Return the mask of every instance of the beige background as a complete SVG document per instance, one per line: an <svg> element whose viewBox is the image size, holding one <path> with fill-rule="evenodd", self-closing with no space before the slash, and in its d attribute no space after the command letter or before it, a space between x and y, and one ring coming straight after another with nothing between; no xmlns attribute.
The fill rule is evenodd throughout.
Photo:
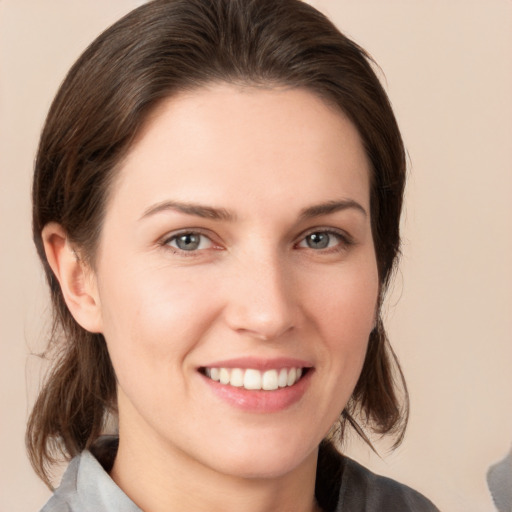
<svg viewBox="0 0 512 512"><path fill-rule="evenodd" d="M478 512L494 510L485 484L485 470L507 452L512 442L512 4L511 0L436 0L425 2L406 0L319 0L314 3L375 57L385 72L385 82L401 126L410 157L410 177L404 223L404 254L401 270L388 305L391 337L407 375L412 401L411 423L405 443L395 452L381 460L356 445L351 452L369 466L420 489L447 512ZM32 164L39 132L52 97L69 66L97 33L141 1L121 0L0 0L0 287L0 512L36 511L49 494L32 472L24 453L24 425L41 371L39 361L27 354L41 349L48 316L43 277L31 243L29 194Z"/></svg>

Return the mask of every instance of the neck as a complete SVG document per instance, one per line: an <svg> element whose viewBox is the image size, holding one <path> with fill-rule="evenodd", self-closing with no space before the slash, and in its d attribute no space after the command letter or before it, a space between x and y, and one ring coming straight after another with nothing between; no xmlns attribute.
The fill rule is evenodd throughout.
<svg viewBox="0 0 512 512"><path fill-rule="evenodd" d="M121 431L119 449L110 475L120 488L145 512L170 512L185 510L193 510L199 512L240 512L265 512L277 510L300 512L320 512L314 497L317 452L313 452L304 462L284 475L262 478L247 478L223 473L207 467L183 453L167 445L163 451L161 446L147 441L143 444L135 438Z"/></svg>

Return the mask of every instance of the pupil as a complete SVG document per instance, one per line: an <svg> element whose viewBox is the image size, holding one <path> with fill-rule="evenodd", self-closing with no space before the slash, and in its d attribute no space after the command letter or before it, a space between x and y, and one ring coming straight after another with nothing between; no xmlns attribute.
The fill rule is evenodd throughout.
<svg viewBox="0 0 512 512"><path fill-rule="evenodd" d="M188 233L179 236L176 241L177 246L182 250L194 250L198 248L200 243L200 238L197 234Z"/></svg>
<svg viewBox="0 0 512 512"><path fill-rule="evenodd" d="M308 236L308 245L311 249L312 248L322 249L327 247L329 243L329 235L325 233L314 233Z"/></svg>

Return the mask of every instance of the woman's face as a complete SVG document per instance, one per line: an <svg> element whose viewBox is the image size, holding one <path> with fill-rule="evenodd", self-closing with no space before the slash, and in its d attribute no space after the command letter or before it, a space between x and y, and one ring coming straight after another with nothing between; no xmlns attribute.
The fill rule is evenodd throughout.
<svg viewBox="0 0 512 512"><path fill-rule="evenodd" d="M94 276L102 328L117 377L121 441L128 438L143 445L146 452L184 459L221 473L249 477L266 477L284 474L314 458L316 448L344 408L359 377L375 315L379 285L370 219L368 162L357 131L347 118L311 93L300 89L264 89L214 85L168 99L152 116L122 166L107 207Z"/></svg>

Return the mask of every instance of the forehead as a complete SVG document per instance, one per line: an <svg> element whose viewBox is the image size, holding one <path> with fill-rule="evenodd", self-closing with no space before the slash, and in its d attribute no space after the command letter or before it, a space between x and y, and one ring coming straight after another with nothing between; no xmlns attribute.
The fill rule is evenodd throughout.
<svg viewBox="0 0 512 512"><path fill-rule="evenodd" d="M164 101L152 112L124 161L113 189L113 202L128 201L136 208L143 208L152 203L177 197L181 201L199 201L207 204L228 202L242 211L252 205L250 200L287 201L292 206L311 198L318 202L334 199L333 195L350 197L369 207L369 168L366 154L356 128L340 110L328 104L311 92L303 89L239 87L223 83L176 95Z"/></svg>

